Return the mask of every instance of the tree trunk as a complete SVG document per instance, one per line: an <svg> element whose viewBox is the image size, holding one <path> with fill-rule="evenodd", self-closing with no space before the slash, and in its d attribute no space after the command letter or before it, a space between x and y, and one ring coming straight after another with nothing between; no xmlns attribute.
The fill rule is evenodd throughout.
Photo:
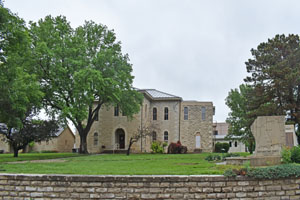
<svg viewBox="0 0 300 200"><path fill-rule="evenodd" d="M79 153L82 154L88 154L87 143L87 134L80 134L79 132L80 138L80 146Z"/></svg>
<svg viewBox="0 0 300 200"><path fill-rule="evenodd" d="M130 151L131 147L134 142L132 138L130 138L130 142L127 150L127 156L129 156L130 155Z"/></svg>
<svg viewBox="0 0 300 200"><path fill-rule="evenodd" d="M13 147L14 155L14 157L18 157L18 148L17 147Z"/></svg>

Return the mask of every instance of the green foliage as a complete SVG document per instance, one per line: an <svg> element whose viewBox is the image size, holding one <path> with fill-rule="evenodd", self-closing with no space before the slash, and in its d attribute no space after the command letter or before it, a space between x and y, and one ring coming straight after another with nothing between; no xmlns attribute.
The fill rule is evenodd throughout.
<svg viewBox="0 0 300 200"><path fill-rule="evenodd" d="M33 146L34 148L35 142L33 141L31 142L29 142L28 146L32 148Z"/></svg>
<svg viewBox="0 0 300 200"><path fill-rule="evenodd" d="M151 149L153 153L164 153L164 148L166 145L167 144L156 141L153 141L151 145Z"/></svg>
<svg viewBox="0 0 300 200"><path fill-rule="evenodd" d="M232 169L229 169L225 170L225 171L223 175L226 177L236 177L237 175Z"/></svg>
<svg viewBox="0 0 300 200"><path fill-rule="evenodd" d="M32 73L32 60L31 41L24 21L14 14L8 9L0 5L0 95L0 122L5 124L10 128L21 128L23 125L23 121L33 107L40 107L43 94L40 90L40 87L35 74Z"/></svg>
<svg viewBox="0 0 300 200"><path fill-rule="evenodd" d="M80 153L87 153L87 143L86 139L90 129L98 115L100 109L103 105L108 106L114 106L118 105L123 114L130 118L139 111L143 96L133 88L132 83L134 78L131 74L132 68L127 54L122 54L121 49L121 43L116 40L115 33L102 24L97 24L91 21L86 21L85 24L74 29L70 25L66 18L62 16L54 17L48 16L38 22L30 24L30 34L33 39L34 65L35 70L42 85L42 90L45 94L44 103L47 113L53 116L59 115L60 118L64 120L67 118L73 122L80 135Z"/></svg>
<svg viewBox="0 0 300 200"><path fill-rule="evenodd" d="M251 154L254 150L255 148L255 141L253 135L252 135L250 127L253 122L255 118L248 115L249 111L250 111L249 104L249 97L252 90L253 89L249 86L243 84L239 86L239 89L235 89L230 91L227 98L226 99L226 104L230 109L229 115L226 121L230 125L229 127L228 134L227 138L230 139L236 136L240 137L241 141L247 146Z"/></svg>
<svg viewBox="0 0 300 200"><path fill-rule="evenodd" d="M300 165L292 164L285 164L283 165L273 166L262 168L254 168L250 169L246 175L249 177L251 177L259 179L275 179L291 177L300 177Z"/></svg>
<svg viewBox="0 0 300 200"><path fill-rule="evenodd" d="M291 156L291 149L288 147L283 147L282 152L281 150L282 163L286 164L291 163L292 163Z"/></svg>
<svg viewBox="0 0 300 200"><path fill-rule="evenodd" d="M210 161L221 161L225 160L226 157L236 157L241 156L240 154L236 153L227 153L219 155L220 154L211 153L213 154L209 154L205 159L205 160Z"/></svg>
<svg viewBox="0 0 300 200"><path fill-rule="evenodd" d="M252 95L249 96L249 103L250 111L249 116L255 117L258 116L283 115L287 115L287 120L292 122L298 127L300 120L300 81L299 77L300 73L300 69L299 65L300 61L300 40L299 35L290 34L287 36L283 35L277 35L266 42L260 43L256 49L251 49L251 53L253 57L246 62L247 71L250 75L244 79L247 84L251 85L252 89Z"/></svg>
<svg viewBox="0 0 300 200"><path fill-rule="evenodd" d="M208 155L205 159L205 160L210 161L221 161L222 160L222 156L221 156L217 154L212 154Z"/></svg>
<svg viewBox="0 0 300 200"><path fill-rule="evenodd" d="M227 153L230 147L228 143L223 143L217 142L215 145L215 152L220 153Z"/></svg>
<svg viewBox="0 0 300 200"><path fill-rule="evenodd" d="M291 161L296 163L300 163L300 147L298 146L296 146L292 148L291 151Z"/></svg>

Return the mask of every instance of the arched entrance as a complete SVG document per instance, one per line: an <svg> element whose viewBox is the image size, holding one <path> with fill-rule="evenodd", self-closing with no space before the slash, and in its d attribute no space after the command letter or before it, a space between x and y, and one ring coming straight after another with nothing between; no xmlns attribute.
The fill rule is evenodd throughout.
<svg viewBox="0 0 300 200"><path fill-rule="evenodd" d="M125 131L122 129L120 128L116 130L115 135L115 143L118 145L119 149L125 149Z"/></svg>

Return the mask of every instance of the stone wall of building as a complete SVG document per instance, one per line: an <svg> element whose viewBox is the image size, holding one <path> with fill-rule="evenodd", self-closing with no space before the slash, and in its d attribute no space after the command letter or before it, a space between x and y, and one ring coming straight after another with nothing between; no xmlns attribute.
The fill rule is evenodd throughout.
<svg viewBox="0 0 300 200"><path fill-rule="evenodd" d="M221 199L243 199L247 200L256 199L270 199L274 200L287 199L300 199L300 178L296 178L275 180L256 180L245 177L230 178L226 178L222 176L162 176L94 176L72 175L27 175L5 174L0 174L0 199L72 199L129 199L133 200L144 199Z"/></svg>
<svg viewBox="0 0 300 200"><path fill-rule="evenodd" d="M154 128L156 128L157 138L158 141L160 141L164 142L164 132L167 131L168 133L168 141L166 141L170 144L172 142L177 142L179 139L179 119L180 113L179 115L180 109L180 101L155 101L151 103L151 114L150 118ZM153 120L153 108L157 108L157 120ZM164 109L168 107L168 120L164 120Z"/></svg>
<svg viewBox="0 0 300 200"><path fill-rule="evenodd" d="M9 145L6 141L5 143L5 136L1 134L0 135L0 151L3 151L3 153L6 153L11 152L9 151L11 150Z"/></svg>
<svg viewBox="0 0 300 200"><path fill-rule="evenodd" d="M36 142L33 147L32 147L28 150L40 152L43 151L47 151L66 152L72 152L73 147L74 149L75 138L70 128L65 128L60 135L51 139L52 140L46 141Z"/></svg>
<svg viewBox="0 0 300 200"><path fill-rule="evenodd" d="M204 152L212 152L213 148L213 135L212 131L213 125L212 127L213 121L213 106L212 102L208 102L186 101L181 102L180 134L180 138L182 145L187 146L189 152L193 152L196 148L196 136L200 136L200 149ZM188 118L186 121L184 118L184 107L188 107ZM206 109L205 120L202 120L202 112L201 110L203 106Z"/></svg>

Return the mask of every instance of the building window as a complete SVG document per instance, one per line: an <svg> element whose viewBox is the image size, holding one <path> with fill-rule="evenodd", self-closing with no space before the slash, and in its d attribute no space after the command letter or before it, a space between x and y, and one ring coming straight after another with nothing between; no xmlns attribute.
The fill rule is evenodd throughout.
<svg viewBox="0 0 300 200"><path fill-rule="evenodd" d="M188 107L184 107L184 120L188 120Z"/></svg>
<svg viewBox="0 0 300 200"><path fill-rule="evenodd" d="M147 103L145 106L145 119L147 116Z"/></svg>
<svg viewBox="0 0 300 200"><path fill-rule="evenodd" d="M156 141L157 140L157 136L156 132L153 132L152 135L152 141Z"/></svg>
<svg viewBox="0 0 300 200"><path fill-rule="evenodd" d="M157 108L153 108L153 120L157 120Z"/></svg>
<svg viewBox="0 0 300 200"><path fill-rule="evenodd" d="M229 145L231 148L232 146L232 142L230 140Z"/></svg>
<svg viewBox="0 0 300 200"><path fill-rule="evenodd" d="M235 141L235 147L237 147L237 141Z"/></svg>
<svg viewBox="0 0 300 200"><path fill-rule="evenodd" d="M166 106L164 109L164 120L168 120L168 108Z"/></svg>
<svg viewBox="0 0 300 200"><path fill-rule="evenodd" d="M119 116L119 106L115 106L114 109L114 116Z"/></svg>
<svg viewBox="0 0 300 200"><path fill-rule="evenodd" d="M214 132L214 135L218 135L218 131L216 129Z"/></svg>
<svg viewBox="0 0 300 200"><path fill-rule="evenodd" d="M97 113L99 112L95 113L95 121L98 121L99 120L98 115L100 113Z"/></svg>
<svg viewBox="0 0 300 200"><path fill-rule="evenodd" d="M167 142L168 142L168 132L166 130L164 133L164 141Z"/></svg>
<svg viewBox="0 0 300 200"><path fill-rule="evenodd" d="M206 109L207 108L203 107L201 108L202 120L203 121L207 120L206 119Z"/></svg>
<svg viewBox="0 0 300 200"><path fill-rule="evenodd" d="M94 146L97 146L98 144L98 133L96 133L98 132L94 133Z"/></svg>

